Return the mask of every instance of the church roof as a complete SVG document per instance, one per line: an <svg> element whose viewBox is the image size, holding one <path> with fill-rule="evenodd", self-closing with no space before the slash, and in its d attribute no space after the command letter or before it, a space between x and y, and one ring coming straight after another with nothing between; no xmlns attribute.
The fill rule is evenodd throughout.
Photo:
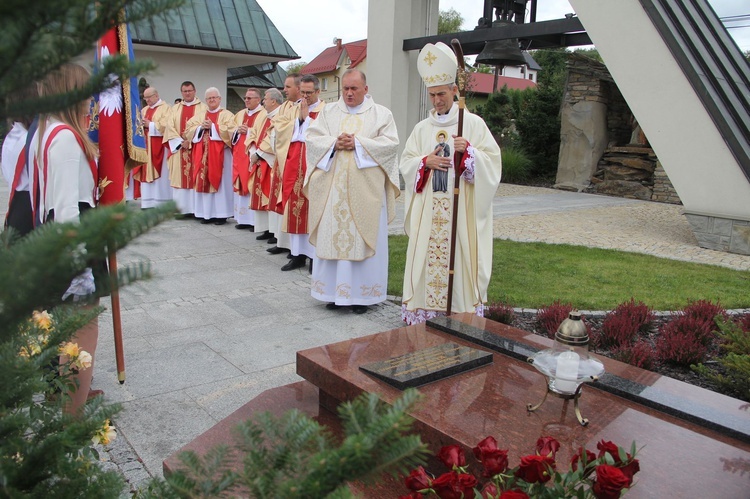
<svg viewBox="0 0 750 499"><path fill-rule="evenodd" d="M328 47L300 70L301 74L318 74L333 71L338 67L344 53L348 56L351 61L349 68L354 68L367 57L367 39L357 41L344 44L338 43L332 47Z"/></svg>
<svg viewBox="0 0 750 499"><path fill-rule="evenodd" d="M261 55L282 60L299 59L298 55L291 47L255 0L220 1L216 0L188 0L180 7L162 16L155 16L149 19L130 24L131 34L134 43L213 51Z"/></svg>
<svg viewBox="0 0 750 499"><path fill-rule="evenodd" d="M467 91L479 94L492 94L493 82L494 74L486 73L479 73L475 72L470 74L469 78ZM515 89L522 90L528 88L532 88L536 87L536 83L528 79L502 76L498 76L497 88L499 92L506 84L509 89Z"/></svg>
<svg viewBox="0 0 750 499"><path fill-rule="evenodd" d="M287 73L280 65L273 63L274 68L270 68L271 64L266 64L233 68L227 69L227 84L230 86L263 88L261 89L274 88L282 89L287 75Z"/></svg>

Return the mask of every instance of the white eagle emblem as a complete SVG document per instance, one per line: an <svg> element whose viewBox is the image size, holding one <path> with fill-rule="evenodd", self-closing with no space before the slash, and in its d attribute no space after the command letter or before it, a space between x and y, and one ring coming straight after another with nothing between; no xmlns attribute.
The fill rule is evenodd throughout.
<svg viewBox="0 0 750 499"><path fill-rule="evenodd" d="M121 113L123 106L123 99L121 85L116 75L112 74L109 77L111 82L116 81L118 82L112 87L100 93L99 98L99 112L103 113L107 116L111 116L115 113ZM111 56L107 47L102 45L100 52L100 62Z"/></svg>

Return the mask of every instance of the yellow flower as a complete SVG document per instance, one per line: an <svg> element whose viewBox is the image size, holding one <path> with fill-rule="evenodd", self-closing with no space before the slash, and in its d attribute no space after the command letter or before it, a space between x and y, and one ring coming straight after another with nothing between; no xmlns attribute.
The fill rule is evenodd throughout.
<svg viewBox="0 0 750 499"><path fill-rule="evenodd" d="M116 439L117 435L115 427L111 425L109 420L105 420L104 424L91 439L94 444L99 444L106 445L115 439Z"/></svg>
<svg viewBox="0 0 750 499"><path fill-rule="evenodd" d="M47 311L38 312L40 311L34 311L33 316L33 321L38 327L47 331L51 330L52 324L52 318Z"/></svg>
<svg viewBox="0 0 750 499"><path fill-rule="evenodd" d="M72 359L76 358L80 354L80 349L77 343L70 342L66 342L61 345L60 350L60 354L68 357Z"/></svg>
<svg viewBox="0 0 750 499"><path fill-rule="evenodd" d="M73 363L74 367L79 370L84 370L90 368L92 364L92 358L91 354L86 351L81 350L77 357Z"/></svg>

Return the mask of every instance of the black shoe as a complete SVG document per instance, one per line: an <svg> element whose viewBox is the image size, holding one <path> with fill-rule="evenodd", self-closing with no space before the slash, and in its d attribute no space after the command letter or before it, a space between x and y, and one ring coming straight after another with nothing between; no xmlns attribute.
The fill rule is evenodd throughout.
<svg viewBox="0 0 750 499"><path fill-rule="evenodd" d="M361 305L353 305L352 308L352 312L356 314L363 314L367 312L368 308L367 306Z"/></svg>
<svg viewBox="0 0 750 499"><path fill-rule="evenodd" d="M261 234L256 237L256 240L264 240L269 239L274 236L267 230Z"/></svg>
<svg viewBox="0 0 750 499"><path fill-rule="evenodd" d="M326 305L326 309L331 310L336 310L341 308L345 308L347 306L339 305L335 304L337 303L329 303L327 304Z"/></svg>
<svg viewBox="0 0 750 499"><path fill-rule="evenodd" d="M274 247L267 249L267 252L274 255L283 253L291 251L290 250L285 248L281 248L277 246L274 246Z"/></svg>
<svg viewBox="0 0 750 499"><path fill-rule="evenodd" d="M214 222L214 219L201 219L200 222L202 224L210 224Z"/></svg>
<svg viewBox="0 0 750 499"><path fill-rule="evenodd" d="M293 256L290 251L287 255L287 259L291 259L294 258L294 254Z"/></svg>
<svg viewBox="0 0 750 499"><path fill-rule="evenodd" d="M252 231L253 230L253 226L248 224L236 224L235 227L235 229L239 230L248 229Z"/></svg>
<svg viewBox="0 0 750 499"><path fill-rule="evenodd" d="M226 218L216 218L212 220L215 225L222 225L226 224L227 221Z"/></svg>
<svg viewBox="0 0 750 499"><path fill-rule="evenodd" d="M312 274L313 268L313 260L311 257L310 262L309 269L309 273Z"/></svg>
<svg viewBox="0 0 750 499"><path fill-rule="evenodd" d="M277 244L278 240L276 239L278 238L272 237L271 238L267 240L267 244Z"/></svg>
<svg viewBox="0 0 750 499"><path fill-rule="evenodd" d="M299 255L290 260L290 261L280 269L283 271L288 271L303 267L305 266L307 257L303 255Z"/></svg>

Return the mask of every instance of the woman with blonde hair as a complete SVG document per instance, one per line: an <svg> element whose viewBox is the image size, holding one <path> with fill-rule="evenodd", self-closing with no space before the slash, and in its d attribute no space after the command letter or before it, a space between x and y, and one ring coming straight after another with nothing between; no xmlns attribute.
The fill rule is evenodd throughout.
<svg viewBox="0 0 750 499"><path fill-rule="evenodd" d="M41 116L37 137L36 163L38 168L39 199L37 216L38 223L57 222L77 222L84 211L95 207L97 202L97 148L87 135L87 119L91 99L88 97L59 111ZM98 337L98 320L95 318L75 334L71 341L92 356L90 366L80 370L75 377L78 387L70 396L71 400L66 404L66 410L74 414L84 405L89 395L93 371L93 359ZM65 64L46 76L41 85L41 96L61 95L83 89L89 80L89 73L81 66L74 64ZM83 273L75 278L63 296L63 300L92 300L96 290L92 268L87 268ZM64 356L61 361L67 360Z"/></svg>

